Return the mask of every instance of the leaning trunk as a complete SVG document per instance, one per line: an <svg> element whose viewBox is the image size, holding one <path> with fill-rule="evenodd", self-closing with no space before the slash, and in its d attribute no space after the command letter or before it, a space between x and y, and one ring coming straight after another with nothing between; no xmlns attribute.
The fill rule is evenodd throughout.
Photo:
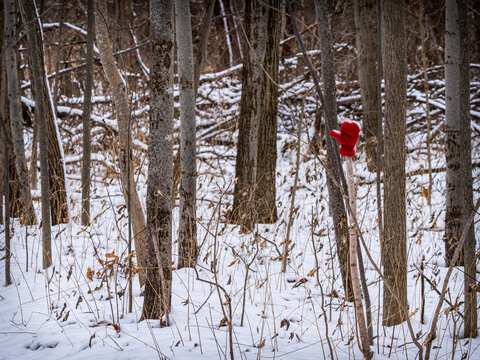
<svg viewBox="0 0 480 360"><path fill-rule="evenodd" d="M53 225L63 223L67 223L69 218L68 213L67 195L65 185L65 175L63 157L63 152L61 146L59 130L57 124L49 86L46 75L46 71L44 62L43 39L40 23L40 19L37 15L35 5L32 0L28 1L24 0L24 9L22 16L27 24L31 20L33 29L31 36L27 38L29 45L30 74L34 85L33 89L36 107L35 111L37 111L37 103L39 100L38 89L42 87L43 103L44 103L46 135L48 152L49 174L51 197L51 220ZM33 72L33 61L39 61L40 74L34 74ZM26 7L33 6L33 13L32 18L28 18ZM31 44L34 40L39 45L34 48ZM35 84L36 80L40 84Z"/></svg>
<svg viewBox="0 0 480 360"><path fill-rule="evenodd" d="M145 283L146 255L146 235L145 231L146 227L144 213L137 193L133 175L132 146L131 138L129 130L130 116L130 106L126 88L126 84L119 71L116 65L112 50L112 44L108 34L108 30L106 22L107 16L107 5L106 0L97 0L95 10L95 27L97 44L100 54L102 65L111 89L117 115L118 127L118 134L120 175L123 193L127 203L131 205L132 224L139 269L141 286ZM130 194L127 192L130 188Z"/></svg>
<svg viewBox="0 0 480 360"><path fill-rule="evenodd" d="M345 291L346 297L349 301L353 301L353 297L349 272L349 258L348 254L349 248L347 218L341 191L340 186L333 182L335 178L339 183L343 172L338 153L338 145L333 141L331 137L327 137L327 168L330 170L331 176L327 176L327 185L329 197L329 205L334 227L335 237L337 248L337 254L339 261L343 284ZM322 76L324 87L324 109L326 128L327 133L337 128L337 107L335 98L336 92L336 88L334 70L334 58L333 54L331 29L325 0L316 0L315 3L321 47Z"/></svg>
<svg viewBox="0 0 480 360"><path fill-rule="evenodd" d="M47 109L51 107L45 101L46 96L44 93L46 87L42 83L43 78L41 74L45 74L45 69L43 65L43 58L36 55L41 55L41 43L38 42L38 23L36 20L37 15L34 1L24 0L22 3L22 10L24 19L27 26L27 40L29 45L32 80L34 85L35 105L36 103L35 116L39 130L41 185L42 209L42 231L43 265L44 270L52 264L51 253L51 232L50 203L51 199L50 186L49 158L47 134Z"/></svg>
<svg viewBox="0 0 480 360"><path fill-rule="evenodd" d="M91 136L90 132L91 126L90 118L91 110L91 102L93 83L93 53L95 17L94 10L94 0L88 0L88 7L87 11L88 23L86 64L85 77L84 100L82 120L83 124L83 152L81 180L82 182L82 204L81 219L82 225L86 225L90 223L90 177L91 155Z"/></svg>

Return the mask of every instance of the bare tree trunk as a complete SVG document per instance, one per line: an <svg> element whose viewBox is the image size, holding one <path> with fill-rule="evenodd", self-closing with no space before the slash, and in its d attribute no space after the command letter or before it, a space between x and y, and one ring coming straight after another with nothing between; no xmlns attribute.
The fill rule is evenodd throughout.
<svg viewBox="0 0 480 360"><path fill-rule="evenodd" d="M231 68L233 65L233 54L231 41L230 32L228 25L228 22L225 14L225 10L224 5L222 0L218 0L219 2L221 13L222 18L224 26L227 48L229 56L229 67Z"/></svg>
<svg viewBox="0 0 480 360"><path fill-rule="evenodd" d="M446 171L447 187L445 231L446 262L450 265L463 229L473 208L470 117L469 109L470 105L470 81L468 51L468 29L467 0L447 0L446 6L445 56L446 106ZM465 320L464 333L465 337L477 337L477 330L476 261L474 226L470 226L463 247L463 258L453 265L465 265L464 283L465 287Z"/></svg>
<svg viewBox="0 0 480 360"><path fill-rule="evenodd" d="M362 299L357 261L357 237L355 221L357 217L356 210L356 191L354 182L352 158L346 158L347 178L349 194L349 201L351 212L349 218L349 242L350 240L349 248L350 270L352 287L354 298L356 321L360 336L359 347L366 359L370 359L372 355L370 350L369 337L367 329Z"/></svg>
<svg viewBox="0 0 480 360"><path fill-rule="evenodd" d="M466 183L462 181L463 171L463 158L466 154L466 146L462 138L462 120L470 121L462 118L462 107L461 90L463 86L470 86L461 82L463 80L460 69L461 57L460 30L458 8L458 4L455 0L446 2L445 60L445 71L446 125L445 129L446 137L445 145L446 161L446 174L447 188L445 222L445 259L448 266L456 249L456 244L461 234L463 217L466 210L464 202L464 187ZM464 265L464 255L462 251L455 266L460 266Z"/></svg>
<svg viewBox="0 0 480 360"><path fill-rule="evenodd" d="M349 301L353 301L353 296L349 268L349 258L348 253L349 249L347 217L340 187L334 183L332 178L340 180L343 172L339 158L338 151L338 145L334 143L331 137L327 137L327 167L330 169L332 177L327 176L327 185L329 197L329 205L334 227L337 250L337 254L339 261L343 284L345 291L346 297ZM336 88L334 70L334 61L331 28L327 9L326 0L315 0L318 28L321 45L321 51L322 75L324 87L324 109L326 128L327 133L334 129L338 128L336 97Z"/></svg>
<svg viewBox="0 0 480 360"><path fill-rule="evenodd" d="M29 44L29 60L32 64L34 60L40 62L39 66L42 71L38 74L33 74L33 66L30 67L30 73L34 86L33 90L36 104L38 100L36 80L40 81L42 89L45 115L45 122L48 154L49 170L49 176L51 196L51 221L53 225L63 223L67 223L69 219L67 197L65 185L65 172L59 130L56 122L56 118L49 86L47 79L44 61L43 44L43 37L40 23L40 19L37 15L35 5L33 5L33 11L31 19L28 16L26 8L32 5L32 0L29 1L23 0L21 10L25 23L31 21L35 35L35 39L27 35L27 39ZM33 46L31 45L34 40L39 45L35 47L36 52L33 51Z"/></svg>
<svg viewBox="0 0 480 360"><path fill-rule="evenodd" d="M171 300L171 282L172 276L171 263L172 241L172 209L171 194L172 190L173 136L173 103L174 22L174 6L172 0L150 0L150 36L151 40L150 99L149 164L147 186L147 224L148 240L147 244L148 254L147 262L148 266L142 319L158 319L165 315L168 319Z"/></svg>
<svg viewBox="0 0 480 360"><path fill-rule="evenodd" d="M421 43L422 65L422 69L424 80L425 103L426 107L427 129L427 137L426 141L427 151L428 175L428 205L431 206L431 197L433 186L432 170L431 153L431 123L430 106L429 99L430 95L429 92L428 69L427 46L427 41L428 37L426 35L427 31L427 18L424 5L424 0L419 0L420 7L420 11L419 18Z"/></svg>
<svg viewBox="0 0 480 360"><path fill-rule="evenodd" d="M60 18L58 34L57 53L57 60L55 66L55 72L58 73L60 69L60 65L62 61L66 58L64 49L65 47L63 43L63 29L66 16L66 0L62 0L60 4ZM57 109L58 99L58 93L60 81L60 77L54 78L53 93L53 100L55 109Z"/></svg>
<svg viewBox="0 0 480 360"><path fill-rule="evenodd" d="M400 300L400 305L388 289L384 284L383 326L393 326L405 321L408 314L403 310L408 308L407 295L406 222L405 183L405 154L406 118L406 52L404 18L404 0L396 1L383 0L382 6L384 40L383 51L385 82L385 115L384 180L384 234L385 242L382 250L383 254L384 272L385 279L393 289Z"/></svg>
<svg viewBox="0 0 480 360"><path fill-rule="evenodd" d="M191 25L190 4L186 1L175 1L177 54L179 74L180 92L181 144L180 142L181 165L180 204L180 211L178 263L178 268L196 266L198 253L196 222L196 124L194 82L193 51Z"/></svg>
<svg viewBox="0 0 480 360"><path fill-rule="evenodd" d="M10 263L10 259L11 255L10 250L10 221L9 200L10 194L8 182L9 182L9 167L5 166L3 170L3 175L2 180L4 189L5 197L5 222L4 220L5 228L4 226L5 232L5 285L7 286L11 284ZM3 151L5 155L8 154L8 148L9 146L6 131L5 132L6 127L2 125L2 133L4 138ZM1 117L0 121L5 121Z"/></svg>
<svg viewBox="0 0 480 360"><path fill-rule="evenodd" d="M144 213L135 187L133 166L131 161L132 155L131 136L129 131L130 111L130 106L125 81L122 77L116 65L112 50L112 44L108 34L107 21L108 17L106 0L97 0L95 3L95 30L97 43L103 68L111 88L118 120L118 135L120 175L122 186L123 195L127 202L129 197L131 206L132 222L136 250L139 267L140 281L141 286L145 283L146 257L146 226ZM129 195L128 189L132 189Z"/></svg>
<svg viewBox="0 0 480 360"><path fill-rule="evenodd" d="M378 127L378 108L379 96L377 90L377 83L378 79L376 66L377 48L377 13L376 0L355 0L354 4L355 12L356 37L358 68L358 72L362 101L362 110L363 132L365 136L367 167L368 166L369 171L374 172L376 168L377 139Z"/></svg>
<svg viewBox="0 0 480 360"><path fill-rule="evenodd" d="M234 1L232 0L230 0L230 9L232 14L232 18L234 26L235 34L237 42L239 52L241 60L243 60L243 53L241 41L240 33L238 29L239 27L237 21L237 17L235 14L237 11L234 10Z"/></svg>
<svg viewBox="0 0 480 360"><path fill-rule="evenodd" d="M242 94L240 103L239 128L235 174L234 199L233 204L232 219L240 224L243 232L249 232L253 230L256 219L255 203L254 198L255 192L257 168L258 134L259 119L263 110L263 81L264 76L262 67L265 55L266 42L267 8L261 0L245 2L245 18L244 25L247 38L242 73Z"/></svg>
<svg viewBox="0 0 480 360"><path fill-rule="evenodd" d="M3 119L3 123L0 126L4 127L4 131L2 131L4 141L8 142L7 146L4 150L6 151L4 164L4 171L8 171L9 180L5 183L9 186L9 199L8 204L10 217L18 218L23 214L22 203L20 195L20 190L18 178L15 167L15 156L12 144L13 141L11 132L9 107L7 83L7 73L5 63L5 56L1 58L1 62L0 99L0 113ZM2 43L4 40L3 32L4 28L3 23L5 18L2 11L1 17ZM2 51L4 51L5 44L2 44ZM3 10L3 1L0 1L2 8Z"/></svg>
<svg viewBox="0 0 480 360"><path fill-rule="evenodd" d="M203 60L208 42L213 11L216 0L208 0L207 7L204 15L200 32L200 40L198 48L195 54L194 73L194 96L196 101L197 96L200 76L202 68ZM174 158L173 167L173 175L172 198L172 206L175 206L175 202L178 192L178 186L180 182L181 174L181 162L180 155L181 151L177 151Z"/></svg>
<svg viewBox="0 0 480 360"><path fill-rule="evenodd" d="M91 122L90 118L91 112L91 102L93 83L93 48L95 33L95 25L94 0L88 0L87 19L88 17L87 38L86 61L85 80L84 93L83 114L82 118L83 126L83 153L81 181L82 181L82 210L81 221L84 226L90 223L90 178L91 156Z"/></svg>
<svg viewBox="0 0 480 360"><path fill-rule="evenodd" d="M268 35L266 43L265 58L263 66L265 72L263 84L264 89L263 108L259 121L258 138L257 171L256 180L257 184L255 190L255 205L259 223L275 223L277 219L276 194L276 172L277 150L277 130L278 96L279 60L279 47L281 22L282 0L269 0L267 3L268 12L267 25L267 31Z"/></svg>
<svg viewBox="0 0 480 360"><path fill-rule="evenodd" d="M22 9L27 31L27 40L29 45L32 80L34 85L35 105L35 116L39 129L41 186L42 208L42 233L43 255L43 268L46 269L52 264L51 253L51 234L50 203L51 199L50 192L50 183L48 142L47 137L47 108L52 104L47 104L45 100L47 95L44 94L45 88L42 76L45 72L41 55L41 43L38 42L38 22L36 21L37 15L34 1L26 0L22 0Z"/></svg>
<svg viewBox="0 0 480 360"><path fill-rule="evenodd" d="M38 125L36 121L34 120L33 126L32 147L30 163L30 175L29 173L31 188L33 189L37 189L38 185L37 165L38 155L38 136L39 138L38 131Z"/></svg>
<svg viewBox="0 0 480 360"><path fill-rule="evenodd" d="M4 0L5 10L6 49L5 55L6 59L6 67L8 82L8 95L10 103L10 122L13 139L13 144L15 155L15 164L18 177L21 196L23 215L23 222L27 225L32 225L36 223L36 217L32 201L30 187L28 177L28 172L25 155L25 148L23 136L22 111L22 106L20 98L17 65L17 53L15 47L17 40L15 36L15 27L16 17L15 4L14 0Z"/></svg>
<svg viewBox="0 0 480 360"><path fill-rule="evenodd" d="M5 87L2 77L4 72L4 65L3 56L0 59L0 128L1 126L0 133L0 200L4 195L7 196L6 192L8 185L7 171L6 167L7 163L7 156L8 152L6 140L7 142L5 131L3 130L4 124L4 119L3 112L4 108L3 104L5 96L3 88ZM4 44L3 44L5 35L4 30L4 6L3 1L0 1L0 51L4 52ZM4 224L4 218L3 207L4 206L0 205L0 224ZM5 201L5 210L9 202Z"/></svg>

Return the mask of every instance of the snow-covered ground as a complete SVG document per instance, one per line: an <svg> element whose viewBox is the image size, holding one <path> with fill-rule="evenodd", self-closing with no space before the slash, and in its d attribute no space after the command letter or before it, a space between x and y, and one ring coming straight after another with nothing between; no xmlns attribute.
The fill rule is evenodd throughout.
<svg viewBox="0 0 480 360"><path fill-rule="evenodd" d="M13 221L11 270L13 285L0 288L0 359L83 359L91 357L102 359L197 359L230 358L229 332L224 320L229 310L222 288L228 293L233 316L233 356L237 359L311 359L316 358L361 359L355 328L356 324L352 304L345 301L336 255L332 223L329 215L325 172L320 164L307 150L313 127L302 132L300 172L291 237L293 244L286 274L282 273L280 255L286 235L294 177L297 139L295 129L300 112L298 107L283 106L280 110L277 174L277 197L279 220L275 225L259 225L253 234L240 234L239 228L225 222L225 213L232 204L235 158L235 149L230 146L212 146L204 142L199 146L198 177L198 241L202 245L197 273L192 268L173 271L171 326L161 328L158 319L139 322L143 301L137 275L133 280L133 311L128 313L127 248L127 225L124 201L117 180L105 179L103 164L95 163L92 199L93 224L85 228L79 225L80 168L70 164L68 171L72 219L69 224L54 227L52 233L53 264L47 271L41 268L41 233L38 226L26 228ZM407 178L408 282L408 299L413 329L421 344L425 340L439 296L428 282L425 287L425 324L420 323L421 294L417 266L425 257L425 273L440 290L446 271L442 242L445 200L445 173L440 171L433 174L432 206L428 206L421 189L428 186L428 175L412 175ZM418 350L411 340L406 323L390 328L381 326L383 283L363 252L372 307L375 359L418 359ZM457 311L445 302L432 352L434 359L480 359L480 339L461 339L462 320ZM358 186L358 219L369 250L376 263L380 264L377 222L376 187L373 177L367 170L362 145L354 165ZM415 126L415 117L425 111L418 103L409 113L407 173L427 167L424 129ZM201 94L232 104L238 101L238 81L233 81L222 90L208 83L202 85ZM458 267L451 278L447 300L463 313L463 271ZM438 169L446 165L441 143L437 141L432 156L432 167ZM478 130L472 130L473 163L480 164ZM218 123L231 119L235 113L235 107L215 115L211 120ZM143 202L146 194L145 176L138 176L137 189ZM480 173L478 166L474 169L475 198L479 197ZM474 225L479 243L480 220L477 215ZM2 226L0 255L4 254L4 231ZM433 131L440 129L441 115L433 124ZM5 266L3 260L0 265L0 279L4 279ZM204 281L215 282L214 265L220 289ZM174 212L174 230L178 225L178 206ZM67 153L73 163L76 153ZM243 327L242 318L244 296L245 300ZM230 132L225 138L237 137ZM416 97L412 89L408 97Z"/></svg>

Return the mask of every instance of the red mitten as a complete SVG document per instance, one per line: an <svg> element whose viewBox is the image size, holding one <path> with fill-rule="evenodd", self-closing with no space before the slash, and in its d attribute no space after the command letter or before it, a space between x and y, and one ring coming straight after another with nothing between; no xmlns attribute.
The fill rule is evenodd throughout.
<svg viewBox="0 0 480 360"><path fill-rule="evenodd" d="M341 124L340 131L334 130L330 131L330 135L335 138L341 145L339 150L339 154L349 157L355 157L355 146L359 138L360 129L359 125L355 122L350 121L346 121Z"/></svg>

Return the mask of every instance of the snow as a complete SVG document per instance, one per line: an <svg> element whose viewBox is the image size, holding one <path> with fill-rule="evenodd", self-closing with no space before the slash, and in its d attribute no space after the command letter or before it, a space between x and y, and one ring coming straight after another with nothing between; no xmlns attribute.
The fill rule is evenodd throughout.
<svg viewBox="0 0 480 360"><path fill-rule="evenodd" d="M218 74L203 76L198 105L198 172L197 191L198 241L202 246L197 273L192 269L175 270L173 274L171 326L161 328L159 320L140 321L143 300L137 276L133 279L133 312L128 314L127 216L119 180L113 173L118 171L115 156L109 152L92 154L94 180L92 184L92 224L86 228L79 224L81 193L79 144L66 154L68 188L71 193L71 223L52 227L53 266L46 270L41 267L41 227L22 227L16 219L13 224L11 270L13 285L0 287L0 345L4 359L84 359L90 357L105 359L159 358L176 359L208 359L229 357L228 331L222 324L225 297L216 287L200 280L214 281L211 264L216 261L218 282L230 295L233 314L233 353L237 359L300 359L329 358L331 345L335 359L362 359L357 343L353 305L345 302L336 255L333 227L329 214L325 171L308 149L317 104L313 96L306 99L307 126L303 129L299 178L291 237L294 244L286 273L282 274L279 256L286 236L286 216L289 212L295 168L297 122L300 117L302 97L313 84L304 80L281 95L279 121L277 173L277 201L280 220L273 225L258 225L253 234L241 234L238 227L226 222L225 212L231 207L235 172L235 146L210 145L210 139L236 140L237 131L217 129L223 124L236 120L241 89L238 78L228 77L218 81ZM433 173L432 205L421 195L428 182L428 175L412 175L407 178L408 299L413 329L424 343L439 296L428 283L425 288L425 324L420 324L420 281L416 267L425 256L425 273L440 289L447 270L443 258L445 173ZM372 303L376 359L416 359L417 353L405 323L394 328L382 327L382 282L363 250L368 287ZM370 253L377 265L381 257L378 237L375 175L367 170L361 143L353 168L358 181L358 220ZM480 359L480 339L453 341L462 327L462 318L454 311L442 311L431 358L461 358L464 352L469 359ZM408 113L406 173L426 168L425 133L417 124L425 122L422 93L412 88L408 99L417 101ZM147 151L145 139L148 106L139 101L134 110L140 118L132 130L134 147ZM463 271L458 267L450 280L447 300L463 311ZM94 121L117 129L117 122L102 103L106 98L96 97ZM141 202L145 202L147 161L138 153L139 163L135 177ZM58 106L58 113L82 117L74 99L64 101L68 106ZM445 159L441 147L433 147L432 168L445 167ZM472 162L480 163L478 132L472 132ZM174 262L179 219L177 206L173 215ZM473 172L475 199L479 197L480 172L478 166ZM359 100L358 92L337 95L347 104ZM432 121L432 132L440 131L444 115L442 111ZM339 119L360 120L346 110L340 110ZM0 231L0 257L4 254L4 227ZM244 293L246 297L244 326L240 326ZM66 129L76 135L82 130L79 125ZM0 262L0 279L4 280L5 264ZM104 138L92 133L94 140L101 144ZM36 104L27 98L21 99L32 108ZM480 222L477 214L475 228L479 234ZM35 201L36 213L40 214L40 203ZM247 279L245 264L251 263ZM315 253L320 267L315 265Z"/></svg>

